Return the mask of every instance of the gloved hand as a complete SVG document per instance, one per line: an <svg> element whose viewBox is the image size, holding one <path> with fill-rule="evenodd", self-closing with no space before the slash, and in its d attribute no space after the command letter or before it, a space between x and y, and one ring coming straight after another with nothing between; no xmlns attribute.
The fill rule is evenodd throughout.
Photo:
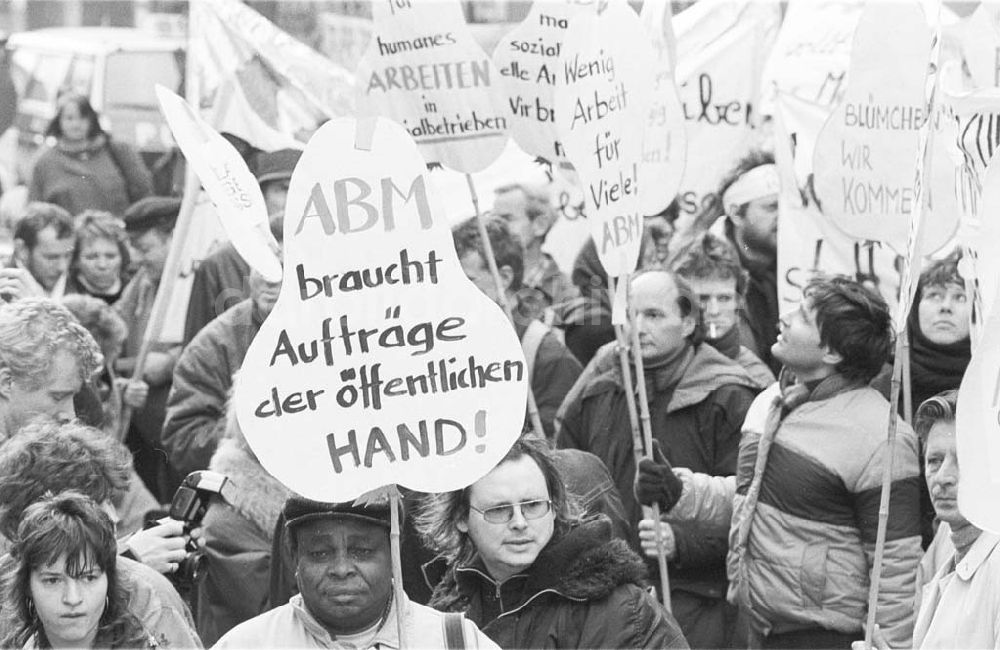
<svg viewBox="0 0 1000 650"><path fill-rule="evenodd" d="M674 507L681 496L683 488L683 482L675 475L672 467L663 454L658 441L652 440L653 459L645 458L639 460L633 489L636 499L643 505L658 504L664 513Z"/></svg>

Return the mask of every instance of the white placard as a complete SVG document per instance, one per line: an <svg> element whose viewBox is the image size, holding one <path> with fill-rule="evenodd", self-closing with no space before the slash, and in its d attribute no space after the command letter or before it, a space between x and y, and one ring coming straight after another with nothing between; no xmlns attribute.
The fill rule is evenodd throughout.
<svg viewBox="0 0 1000 650"><path fill-rule="evenodd" d="M284 224L284 280L276 306L249 347L235 394L239 422L250 445L268 471L294 491L316 500L345 501L384 484L397 483L419 491L438 492L462 488L491 470L522 431L528 378L518 337L500 309L466 278L459 265L446 220L439 213L427 179L426 164L402 126L382 118L375 120L338 119L325 124L310 141L291 180Z"/></svg>
<svg viewBox="0 0 1000 650"><path fill-rule="evenodd" d="M595 12L596 4L587 4L570 0L552 2L535 2L524 20L500 40L493 55L493 61L499 73L513 140L527 153L555 164L565 159L565 152L559 140L555 123L554 90L560 69L559 60L565 32L573 15L582 11Z"/></svg>
<svg viewBox="0 0 1000 650"><path fill-rule="evenodd" d="M672 28L669 23L672 19L670 4L666 2L645 2L642 8L640 18L651 40L655 55L653 92L644 135L643 163L640 169L640 182L644 190L640 196L643 215L654 215L668 207L675 197L683 176L687 146L684 114L676 86L674 71L677 62L670 59Z"/></svg>
<svg viewBox="0 0 1000 650"><path fill-rule="evenodd" d="M610 276L620 276L635 270L643 229L643 218L639 196L639 169L642 163L643 135L651 99L653 56L651 44L635 12L625 3L612 3L599 15L579 14L572 19L564 40L555 100L557 128L568 158L579 174L585 191L588 221L601 263Z"/></svg>
<svg viewBox="0 0 1000 650"><path fill-rule="evenodd" d="M996 507L1000 499L1000 310L994 309L987 319L983 337L975 349L959 390L956 418L956 430L958 462L961 469L958 488L958 503L961 514L978 528L1000 534L1000 508Z"/></svg>
<svg viewBox="0 0 1000 650"><path fill-rule="evenodd" d="M359 116L384 116L401 123L417 143L427 163L440 163L453 170L468 173L482 171L504 151L509 127L499 73L472 35L465 22L458 0L438 0L431 2L399 1L373 3L374 25L371 40L357 72L358 112Z"/></svg>
<svg viewBox="0 0 1000 650"><path fill-rule="evenodd" d="M842 101L818 135L814 156L815 190L824 212L840 228L854 238L886 242L899 252L905 252L910 219L916 199L914 165L918 155L918 132L926 120L925 87L932 36L920 6L915 2L873 2L865 7L856 29L851 55L848 87ZM893 38L886 39L886 25L893 25Z"/></svg>
<svg viewBox="0 0 1000 650"><path fill-rule="evenodd" d="M267 209L258 182L234 147L199 117L186 101L161 85L156 85L156 91L162 111L179 146L200 180L214 206L229 239L246 262L270 282L281 281L281 265L277 256L278 246L269 227Z"/></svg>

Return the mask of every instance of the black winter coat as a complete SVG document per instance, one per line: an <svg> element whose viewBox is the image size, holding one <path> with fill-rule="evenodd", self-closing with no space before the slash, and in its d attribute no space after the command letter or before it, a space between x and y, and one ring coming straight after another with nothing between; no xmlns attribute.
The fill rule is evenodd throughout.
<svg viewBox="0 0 1000 650"><path fill-rule="evenodd" d="M442 611L461 611L502 648L688 648L687 644L675 620L644 587L645 565L623 540L611 538L611 523L602 516L576 526L559 539L550 541L527 572L512 577L500 584L494 581L477 558L471 564L451 568L436 589L430 605Z"/></svg>

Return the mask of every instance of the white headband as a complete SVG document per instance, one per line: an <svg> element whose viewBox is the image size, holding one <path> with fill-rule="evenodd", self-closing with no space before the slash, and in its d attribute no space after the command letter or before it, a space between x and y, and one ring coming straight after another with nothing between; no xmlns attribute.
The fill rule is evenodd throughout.
<svg viewBox="0 0 1000 650"><path fill-rule="evenodd" d="M734 216L739 207L753 200L778 193L780 188L778 172L775 164L765 164L756 167L739 177L725 192L722 199L723 209L727 215Z"/></svg>

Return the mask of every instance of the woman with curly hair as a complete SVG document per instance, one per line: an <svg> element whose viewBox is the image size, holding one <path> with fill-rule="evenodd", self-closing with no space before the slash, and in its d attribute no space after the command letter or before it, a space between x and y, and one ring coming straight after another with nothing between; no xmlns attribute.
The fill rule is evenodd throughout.
<svg viewBox="0 0 1000 650"><path fill-rule="evenodd" d="M428 497L415 524L425 543L438 552L448 567L429 604L439 610L462 612L495 642L504 648L688 648L675 620L644 588L645 563L620 539L612 539L610 522L604 515L582 521L545 442L523 436L491 472L463 490Z"/></svg>
<svg viewBox="0 0 1000 650"><path fill-rule="evenodd" d="M157 646L156 641L127 608L128 594L117 568L117 547L114 524L109 514L91 499L75 492L66 492L56 496L49 496L27 508L19 525L11 551L12 560L5 576L5 602L2 611L5 620L0 627L5 633L0 645L6 648L48 648L69 647L148 648Z"/></svg>

